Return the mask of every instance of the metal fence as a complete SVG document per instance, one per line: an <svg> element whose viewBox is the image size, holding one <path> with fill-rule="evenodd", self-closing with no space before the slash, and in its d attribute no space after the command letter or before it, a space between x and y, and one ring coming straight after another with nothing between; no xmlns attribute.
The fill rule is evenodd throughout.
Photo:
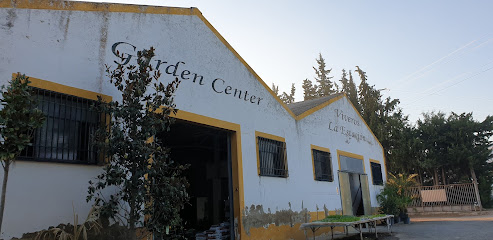
<svg viewBox="0 0 493 240"><path fill-rule="evenodd" d="M411 189L410 193L413 199L412 204L408 207L408 211L416 212L429 211L452 211L475 210L480 207L480 201L478 198L479 194L476 191L474 183L467 183L465 184L453 184L447 185L425 186L415 187Z"/></svg>

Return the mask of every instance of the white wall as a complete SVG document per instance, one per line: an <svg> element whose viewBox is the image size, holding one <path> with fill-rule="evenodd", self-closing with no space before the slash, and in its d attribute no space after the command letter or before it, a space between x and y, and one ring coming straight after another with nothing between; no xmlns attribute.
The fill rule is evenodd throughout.
<svg viewBox="0 0 493 240"><path fill-rule="evenodd" d="M166 66L180 62L177 73L179 78L185 69L191 72L189 80L183 79L177 91L176 104L179 109L241 125L241 134L245 205L261 205L272 210L288 209L290 203L294 211L301 211L301 205L313 212L317 206L322 210L324 203L329 210L341 209L337 175L334 182L316 182L313 177L310 143L331 149L333 169L338 170L336 149L364 155L367 173L369 173L369 158L382 161L382 151L374 139L372 144L350 140L329 130L328 125L331 121L335 124L346 124L334 116L334 109L342 109L349 115L358 118L345 98L297 122L288 113L240 61L197 16L131 13L14 9L0 9L0 84L5 84L13 72L20 72L29 76L113 96L118 100L117 91L108 83L103 64L112 64L116 58L112 52L112 45L118 42L131 43L137 50L153 46L156 50L156 59L161 61L162 81L169 81L175 77L166 73ZM83 165L23 162L19 161L12 170L9 181L3 238L8 238L72 220L72 201L80 216L85 216L89 208L85 201L87 182L101 171L100 167ZM258 177L255 140L255 130L286 138L289 173L289 178ZM215 91L223 91L226 86L240 89L256 96L254 103ZM129 44L121 44L116 47L120 52L137 55ZM371 136L365 126L346 126L351 129ZM193 82L193 72L203 77L202 82ZM371 205L375 205L375 193L380 187L373 187ZM223 79L216 81L215 90L212 85L215 78Z"/></svg>
<svg viewBox="0 0 493 240"><path fill-rule="evenodd" d="M304 174L312 174L311 158L310 151L310 144L316 145L322 147L329 148L331 152L333 172L335 174L334 178L334 182L317 182L312 179L303 178L300 184L314 186L307 191L313 191L319 193L323 193L324 198L329 204L328 206L329 210L336 209L341 209L341 205L339 193L339 183L337 173L339 169L337 154L337 150L348 152L355 154L362 155L364 158L365 171L368 176L370 188L371 203L373 207L378 206L376 200L376 196L383 187L373 185L369 159L380 161L382 165L382 171L385 171L382 149L362 120L354 110L347 98L345 97L298 121L297 126L301 142L300 146L303 153L300 164L303 169ZM345 135L348 131L358 134L365 137L368 141L361 140ZM358 126L351 121L347 121L343 119L343 115L359 122ZM382 174L385 183L386 177L384 172ZM343 126L346 132L340 131ZM333 131L338 128L338 132Z"/></svg>

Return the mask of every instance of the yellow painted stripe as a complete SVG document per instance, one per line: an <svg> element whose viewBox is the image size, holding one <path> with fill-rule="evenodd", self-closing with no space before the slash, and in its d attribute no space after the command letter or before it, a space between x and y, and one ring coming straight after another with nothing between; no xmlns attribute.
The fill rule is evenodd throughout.
<svg viewBox="0 0 493 240"><path fill-rule="evenodd" d="M241 136L241 128L239 124L229 122L205 116L181 110L179 110L173 117L183 120L227 130L231 131L231 150L233 174L233 188L234 214L235 218L238 222L238 231L240 236L246 236L246 233L244 232L242 223L244 206L243 170L242 159Z"/></svg>
<svg viewBox="0 0 493 240"><path fill-rule="evenodd" d="M173 7L151 6L146 6L126 4L112 3L76 2L78 1L49 0L13 0L9 1L0 1L0 8L17 8L28 9L51 10L83 11L90 12L120 12L135 13L158 14L181 15L194 15L201 14L197 8L181 8Z"/></svg>
<svg viewBox="0 0 493 240"><path fill-rule="evenodd" d="M338 159L339 169L340 171L341 169L340 157L341 155L344 156L349 157L357 159L362 160L363 167L364 169L364 173L366 173L366 170L364 162L364 157L363 155L355 154L353 153L340 150L337 150Z"/></svg>
<svg viewBox="0 0 493 240"><path fill-rule="evenodd" d="M378 139L366 122L360 114L359 112L351 102L345 93L344 94L344 95L357 114L361 120L365 125L372 135L377 143L378 143L382 151L383 159L383 164L385 169L386 177L387 178L388 178L388 174L386 166L386 161L384 149L382 145L379 141Z"/></svg>
<svg viewBox="0 0 493 240"><path fill-rule="evenodd" d="M310 149L312 159L313 175L314 180L316 180L315 166L314 162L313 149L320 151L326 152L330 153L330 149L328 148L326 148L314 145L311 144L311 151ZM331 164L331 161L330 162Z"/></svg>
<svg viewBox="0 0 493 240"><path fill-rule="evenodd" d="M296 120L300 120L310 115L319 110L324 108L334 102L344 97L346 95L342 94L340 96L333 98L324 103L317 106L304 112L301 114L295 117Z"/></svg>
<svg viewBox="0 0 493 240"><path fill-rule="evenodd" d="M276 141L285 142L285 138L270 134L261 132L255 131L255 137L258 138L256 137L261 137L271 139Z"/></svg>
<svg viewBox="0 0 493 240"><path fill-rule="evenodd" d="M259 148L258 137L260 137L270 139L281 142L285 142L285 138L274 135L261 132L255 131L255 139L256 147L257 165L257 170L259 177L260 175L260 163ZM285 166L287 166L287 164L285 161ZM285 160L286 162L287 160L287 156Z"/></svg>
<svg viewBox="0 0 493 240"><path fill-rule="evenodd" d="M248 70L287 112L291 116L296 119L296 117L292 111L279 98L258 75L246 62L208 21L197 8L180 8L172 7L150 6L131 5L127 4L109 3L70 2L55 0L18 0L16 1L4 1L0 2L0 8L19 8L32 9L55 10L60 10L96 12L121 12L136 13L157 14L180 15L194 15L201 19L203 22L215 35L238 59Z"/></svg>
<svg viewBox="0 0 493 240"><path fill-rule="evenodd" d="M100 96L104 102L109 102L113 99L111 96L100 93L90 91L65 85L53 82L32 77L29 77L28 80L30 81L29 86L52 91L65 94L79 97L94 100L98 100L97 96ZM13 73L12 76L14 79L18 73Z"/></svg>

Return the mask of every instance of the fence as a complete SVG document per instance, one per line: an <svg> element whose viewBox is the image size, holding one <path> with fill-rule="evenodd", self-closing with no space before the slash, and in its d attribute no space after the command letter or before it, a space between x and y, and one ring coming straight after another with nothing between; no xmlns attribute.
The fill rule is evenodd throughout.
<svg viewBox="0 0 493 240"><path fill-rule="evenodd" d="M470 211L478 209L481 209L480 202L478 198L479 195L476 191L475 183L468 183L464 184L453 184L447 185L425 186L415 187L411 189L410 193L413 198L412 202L408 208L408 212L453 211Z"/></svg>

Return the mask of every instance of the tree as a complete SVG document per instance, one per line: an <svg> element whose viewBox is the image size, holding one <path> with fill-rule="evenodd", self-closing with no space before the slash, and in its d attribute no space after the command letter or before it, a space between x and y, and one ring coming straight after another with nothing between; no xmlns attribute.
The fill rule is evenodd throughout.
<svg viewBox="0 0 493 240"><path fill-rule="evenodd" d="M9 83L8 87L2 86L2 99L0 100L3 108L0 111L0 158L4 173L3 177L2 192L0 203L0 234L4 215L6 192L10 166L20 154L30 143L35 129L39 127L43 124L45 118L42 112L35 108L36 104L36 100L32 94L29 85L29 78L18 73Z"/></svg>
<svg viewBox="0 0 493 240"><path fill-rule="evenodd" d="M326 65L325 60L319 52L319 57L316 59L317 67L313 67L315 74L315 80L316 84L314 84L308 79L303 80L302 86L304 93L304 100L308 100L317 98L331 95L336 93L339 91L337 83L330 81L333 77L329 75L332 69L327 69Z"/></svg>
<svg viewBox="0 0 493 240"><path fill-rule="evenodd" d="M107 104L99 100L98 110L112 118L112 122L109 129L104 126L98 130L96 136L98 145L103 151L109 160L102 173L97 178L96 182L90 181L87 201L94 200L96 205L102 206L102 214L128 227L129 233L129 239L136 239L136 227L143 227L158 237L163 235L167 227L179 225L180 219L179 212L188 200L187 188L188 182L181 174L187 167L170 159L169 149L165 148L162 139L155 139L156 134L164 131L168 131L173 121L169 114L178 112L173 100L175 91L179 83L178 78L166 85L158 80L161 74L158 70L154 70L150 63L155 54L152 46L149 50L137 51L137 65L124 66L124 58L121 54L121 61L114 70L107 66L107 72L111 82L122 94L121 101L113 101ZM109 187L116 189L115 193L107 197L101 191Z"/></svg>
<svg viewBox="0 0 493 240"><path fill-rule="evenodd" d="M285 92L284 91L280 98L284 103L289 104L296 102L295 101L295 96L294 98L296 88L295 87L294 83L293 82L291 89L290 94L288 94Z"/></svg>
<svg viewBox="0 0 493 240"><path fill-rule="evenodd" d="M416 129L420 140L419 145L418 152L420 156L417 165L421 170L422 178L424 183L443 184L468 183L470 182L479 183L479 190L482 204L487 207L493 205L493 199L491 199L491 186L493 182L493 163L488 161L491 157L491 150L488 148L492 146L493 126L493 116L488 116L484 121L480 122L474 120L471 113L467 113L457 114L452 112L448 117L442 112L434 113L423 113L423 119L418 120Z"/></svg>
<svg viewBox="0 0 493 240"><path fill-rule="evenodd" d="M317 97L329 96L338 92L338 87L336 83L331 81L333 77L329 76L330 73L332 69L327 69L325 61L320 52L319 55L318 59L316 59L317 65L317 67L313 67L314 71L315 69L315 75L316 73L315 79L318 84L317 93Z"/></svg>
<svg viewBox="0 0 493 240"><path fill-rule="evenodd" d="M382 99L381 90L377 90L374 86L368 83L366 72L357 66L356 67L356 71L359 76L361 81L358 87L358 99L356 107L359 111L362 117L368 125L379 141L384 149L387 167L388 168L393 165L388 163L394 161L393 154L400 151L398 148L403 139L399 138L407 125L407 117L403 115L402 110L398 107L399 101L398 99L392 99L389 97L384 100Z"/></svg>
<svg viewBox="0 0 493 240"><path fill-rule="evenodd" d="M341 91L345 93L351 102L356 108L358 112L361 110L360 108L357 89L353 79L352 73L350 70L347 74L345 68L344 70L343 68L340 83L341 81ZM349 80L347 77L349 74Z"/></svg>
<svg viewBox="0 0 493 240"><path fill-rule="evenodd" d="M279 87L277 86L275 86L274 82L272 85L272 90L276 95L276 96L280 97L279 92Z"/></svg>
<svg viewBox="0 0 493 240"><path fill-rule="evenodd" d="M273 83L272 86L272 90L276 96L280 98L280 100L284 102L286 104L290 104L295 102L295 91L296 89L294 83L292 85L291 89L290 94L288 94L285 92L284 92L281 94L279 94L279 87L277 86Z"/></svg>
<svg viewBox="0 0 493 240"><path fill-rule="evenodd" d="M304 96L304 101L309 100L317 98L317 85L313 85L311 81L307 79L304 79L302 85Z"/></svg>

